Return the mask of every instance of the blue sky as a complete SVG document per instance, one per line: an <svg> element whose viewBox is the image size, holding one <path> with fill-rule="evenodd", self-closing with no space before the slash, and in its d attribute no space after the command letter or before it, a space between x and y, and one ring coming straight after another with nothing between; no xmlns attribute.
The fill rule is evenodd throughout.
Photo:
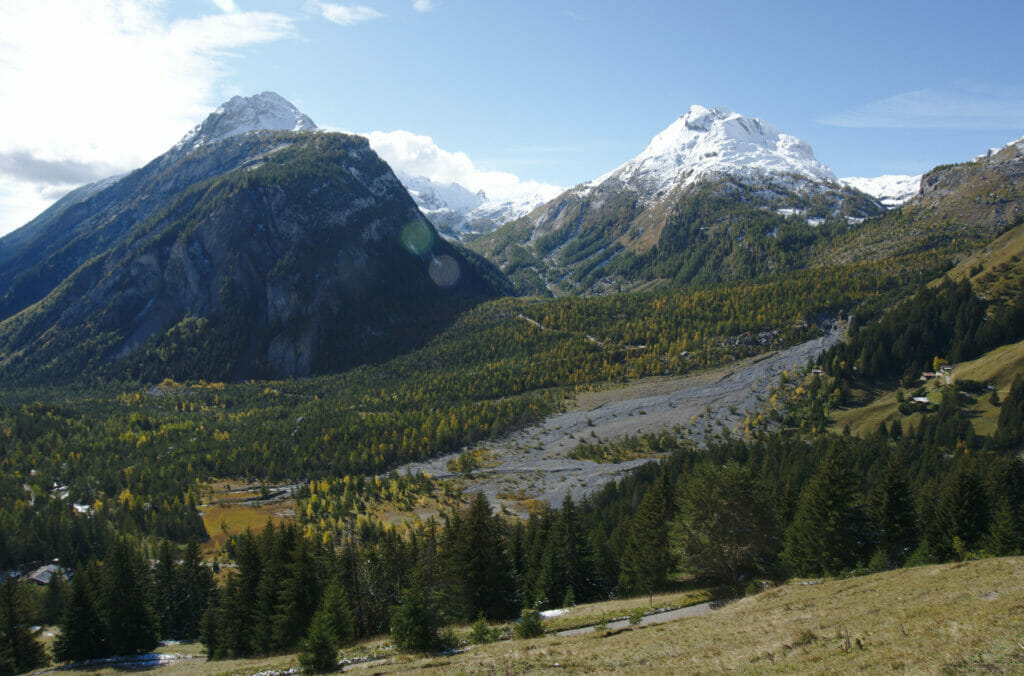
<svg viewBox="0 0 1024 676"><path fill-rule="evenodd" d="M650 138L694 104L725 107L761 119L810 143L819 159L841 177L921 172L941 163L962 161L1024 135L1024 50L1020 50L1024 2L709 2L418 0L297 1L7 0L0 10L0 104L8 120L0 144L0 234L17 227L74 184L136 167L167 148L228 96L274 90L290 100L322 126L362 133L407 131L420 140L402 147L456 167L451 176L507 172L522 180L567 186L601 175L641 151Z"/></svg>

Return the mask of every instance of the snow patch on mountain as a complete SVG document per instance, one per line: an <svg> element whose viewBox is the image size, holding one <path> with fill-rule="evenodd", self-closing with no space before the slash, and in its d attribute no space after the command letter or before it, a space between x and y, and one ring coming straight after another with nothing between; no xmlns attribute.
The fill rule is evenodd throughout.
<svg viewBox="0 0 1024 676"><path fill-rule="evenodd" d="M523 216L561 192L561 187L549 186L537 192L491 200L482 189L475 192L457 183L440 183L421 176L412 176L400 170L396 170L396 175L423 213L446 234L457 238L489 231L509 221Z"/></svg>
<svg viewBox="0 0 1024 676"><path fill-rule="evenodd" d="M920 187L922 175L884 175L876 177L849 177L839 179L842 184L854 188L874 197L889 209L900 206L920 192Z"/></svg>
<svg viewBox="0 0 1024 676"><path fill-rule="evenodd" d="M428 178L419 176L413 176L396 169L396 175L419 207L425 212L442 210L455 212L464 215L488 201L483 191L473 192L461 185L456 183L446 184L432 181Z"/></svg>
<svg viewBox="0 0 1024 676"><path fill-rule="evenodd" d="M798 138L782 132L759 119L747 117L719 107L711 109L694 104L690 110L657 135L639 155L612 171L587 184L585 188L592 188L611 179L617 179L649 200L660 196L669 189L692 184L704 178L721 174L753 182L770 181L792 189L801 189L810 184L835 184L837 180L831 170L816 159L809 144Z"/></svg>
<svg viewBox="0 0 1024 676"><path fill-rule="evenodd" d="M288 101L276 93L267 91L250 97L234 96L209 115L205 120L190 131L174 146L173 150L186 152L190 152L204 145L256 130L283 131L314 131L318 129L315 123Z"/></svg>

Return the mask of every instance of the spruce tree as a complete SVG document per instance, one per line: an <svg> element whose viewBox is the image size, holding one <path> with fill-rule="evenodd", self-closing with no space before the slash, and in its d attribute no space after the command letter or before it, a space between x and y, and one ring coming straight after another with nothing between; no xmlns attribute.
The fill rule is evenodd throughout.
<svg viewBox="0 0 1024 676"><path fill-rule="evenodd" d="M995 513L990 531L985 541L985 551L989 554L997 556L1011 556L1021 553L1021 540L1017 528L1017 523L1018 518L1011 506L1010 501L1005 497L999 502L999 507Z"/></svg>
<svg viewBox="0 0 1024 676"><path fill-rule="evenodd" d="M63 609L67 598L70 592L67 581L62 572L56 571L52 576L46 587L43 603L43 621L45 624L54 625L58 624L63 613Z"/></svg>
<svg viewBox="0 0 1024 676"><path fill-rule="evenodd" d="M391 639L396 648L405 652L426 652L436 649L439 644L438 630L440 625L436 607L432 604L426 591L417 584L402 593L399 605L391 607Z"/></svg>
<svg viewBox="0 0 1024 676"><path fill-rule="evenodd" d="M855 565L866 557L870 547L869 524L860 503L857 480L838 453L833 452L821 464L801 493L794 518L785 534L784 558L802 575L834 575Z"/></svg>
<svg viewBox="0 0 1024 676"><path fill-rule="evenodd" d="M310 673L325 673L336 671L338 666L338 650L335 634L329 614L324 608L313 615L306 637L302 641L298 659L303 670Z"/></svg>
<svg viewBox="0 0 1024 676"><path fill-rule="evenodd" d="M891 565L901 566L918 542L918 535L916 511L913 506L911 491L904 477L902 466L896 459L892 459L886 467L880 481L871 492L869 498L869 512L878 540L878 546Z"/></svg>
<svg viewBox="0 0 1024 676"><path fill-rule="evenodd" d="M160 544L157 562L153 575L154 591L154 612L158 620L161 638L179 638L179 606L181 599L177 585L177 575L175 559L175 550L169 541L165 540Z"/></svg>
<svg viewBox="0 0 1024 676"><path fill-rule="evenodd" d="M213 593L214 585L213 572L203 563L199 543L195 538L191 538L185 547L182 561L177 570L176 583L176 592L178 599L178 610L176 630L179 636L184 639L193 639L199 636L202 619Z"/></svg>
<svg viewBox="0 0 1024 676"><path fill-rule="evenodd" d="M337 582L333 582L327 586L323 596L321 613L325 614L335 641L336 645L341 646L349 644L355 637L355 617L345 589Z"/></svg>
<svg viewBox="0 0 1024 676"><path fill-rule="evenodd" d="M59 661L78 661L104 657L111 654L106 627L99 611L97 599L98 591L94 582L97 572L95 565L91 564L86 567L80 567L72 580L69 594L60 623L60 633L54 648L55 658Z"/></svg>
<svg viewBox="0 0 1024 676"><path fill-rule="evenodd" d="M462 606L460 614L465 620L474 617L481 611L490 619L503 619L513 615L516 606L515 586L500 519L494 514L484 493L478 493L472 498L469 508L463 516L451 519L447 540L449 566L452 574L462 581Z"/></svg>
<svg viewBox="0 0 1024 676"><path fill-rule="evenodd" d="M115 544L104 566L105 611L109 633L111 654L128 655L151 650L158 644L158 634L157 619L150 605L150 585L148 564L141 554L124 538L120 538Z"/></svg>
<svg viewBox="0 0 1024 676"><path fill-rule="evenodd" d="M287 576L279 595L273 622L274 632L278 647L285 650L293 649L306 632L321 599L321 588L317 565L313 555L312 546L306 538L300 536L292 554L292 559L287 568Z"/></svg>
<svg viewBox="0 0 1024 676"><path fill-rule="evenodd" d="M940 490L935 516L940 532L935 553L944 560L952 559L977 548L988 529L989 521L988 497L984 486L977 474L966 465L962 464L945 479Z"/></svg>
<svg viewBox="0 0 1024 676"><path fill-rule="evenodd" d="M31 621L31 611L26 591L23 587L23 583L8 577L0 586L0 673L24 673L45 665L48 661L44 647L35 633L29 629Z"/></svg>
<svg viewBox="0 0 1024 676"><path fill-rule="evenodd" d="M630 528L621 564L620 585L625 592L640 593L652 596L655 591L665 586L667 575L674 563L668 539L668 525L674 513L673 499L666 468L662 468L660 476L644 494L636 513L629 522Z"/></svg>
<svg viewBox="0 0 1024 676"><path fill-rule="evenodd" d="M780 548L779 535L772 506L750 470L733 461L722 467L704 465L680 488L678 502L680 511L672 525L673 542L685 568L696 575L735 585L743 577L764 569Z"/></svg>

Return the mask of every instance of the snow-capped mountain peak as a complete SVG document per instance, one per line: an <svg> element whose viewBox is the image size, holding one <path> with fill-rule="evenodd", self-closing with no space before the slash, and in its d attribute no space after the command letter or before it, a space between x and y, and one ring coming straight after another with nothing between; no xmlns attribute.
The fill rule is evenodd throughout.
<svg viewBox="0 0 1024 676"><path fill-rule="evenodd" d="M803 183L836 183L836 176L816 159L810 146L804 141L781 131L757 118L747 117L720 107L711 109L694 104L690 110L653 138L646 148L637 156L613 171L590 183L594 186L614 177L646 196L653 197L672 187L691 184L703 178L715 175L730 175L743 179L760 180L768 178L798 187Z"/></svg>
<svg viewBox="0 0 1024 676"><path fill-rule="evenodd" d="M920 192L921 174L913 176L907 175L884 175L872 178L858 177L841 178L840 183L852 187L876 198L887 208L892 208L903 204Z"/></svg>
<svg viewBox="0 0 1024 676"><path fill-rule="evenodd" d="M175 145L174 149L189 152L205 144L253 131L261 130L280 131L316 131L317 127L315 123L288 101L276 93L267 91L250 97L234 96L223 104L203 121L189 132Z"/></svg>

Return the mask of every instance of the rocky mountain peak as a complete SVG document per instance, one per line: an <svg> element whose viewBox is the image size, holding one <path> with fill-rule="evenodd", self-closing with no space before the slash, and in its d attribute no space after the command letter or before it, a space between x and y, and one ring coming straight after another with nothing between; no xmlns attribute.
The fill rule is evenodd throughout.
<svg viewBox="0 0 1024 676"><path fill-rule="evenodd" d="M256 130L285 131L314 131L318 129L315 123L288 101L276 93L268 91L248 97L235 96L224 103L182 138L173 149L189 152L203 145Z"/></svg>
<svg viewBox="0 0 1024 676"><path fill-rule="evenodd" d="M703 178L715 175L727 175L742 179L783 182L795 188L807 183L836 183L836 178L830 169L817 160L809 144L757 118L747 117L721 107L709 108L694 104L688 111L656 136L640 154L613 171L593 181L590 185L595 186L611 178L616 178L646 197L654 197L678 185L689 185Z"/></svg>

